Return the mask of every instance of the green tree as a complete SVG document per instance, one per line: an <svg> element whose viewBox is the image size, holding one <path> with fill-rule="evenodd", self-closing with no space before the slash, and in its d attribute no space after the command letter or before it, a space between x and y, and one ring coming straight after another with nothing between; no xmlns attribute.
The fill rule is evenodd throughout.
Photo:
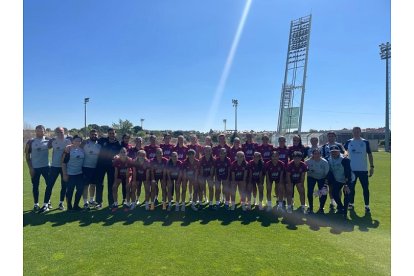
<svg viewBox="0 0 414 276"><path fill-rule="evenodd" d="M142 130L141 126L135 126L131 128L133 129L132 130L134 134L136 134L141 131L142 131Z"/></svg>
<svg viewBox="0 0 414 276"><path fill-rule="evenodd" d="M119 121L117 124L115 123L112 124L113 128L116 129L117 129L117 133L120 135L129 134L131 134L131 130L133 126L133 125L129 120L125 120L119 119Z"/></svg>

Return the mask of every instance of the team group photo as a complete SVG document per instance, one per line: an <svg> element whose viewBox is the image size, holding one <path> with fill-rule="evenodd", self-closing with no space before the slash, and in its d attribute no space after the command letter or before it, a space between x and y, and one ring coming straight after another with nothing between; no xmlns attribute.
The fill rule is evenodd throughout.
<svg viewBox="0 0 414 276"><path fill-rule="evenodd" d="M392 245L403 236L393 229L409 230L409 217L401 228L394 219L401 214L397 204L407 202L394 192L410 196L409 183L394 180L395 176L405 177L407 172L393 174L394 190L391 184L391 148L398 153L399 141L391 138L412 136L399 134L391 110L392 44L397 54L398 44L391 37L391 1L326 1L261 1L257 0L165 1L78 1L26 0L18 4L19 15L11 20L22 24L14 33L22 39L15 48L22 53L20 68L7 68L5 73L22 72L21 82L5 75L5 81L22 84L18 89L5 89L3 105L12 109L2 117L23 123L22 138L7 138L22 144L8 148L2 161L19 171L5 169L4 194L17 194L19 201L7 197L4 202L5 213L20 222L4 219L6 257L18 256L17 266L4 257L7 275L378 275L398 274L403 268L391 262L405 258L391 258ZM22 90L21 113L9 103L9 95ZM22 251L13 252L16 246L11 234L18 236ZM393 169L402 169L407 162L394 157L399 163Z"/></svg>

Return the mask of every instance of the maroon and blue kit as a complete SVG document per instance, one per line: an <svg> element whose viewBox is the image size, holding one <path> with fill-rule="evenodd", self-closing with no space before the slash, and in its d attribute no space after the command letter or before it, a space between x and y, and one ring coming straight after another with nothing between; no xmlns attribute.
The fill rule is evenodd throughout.
<svg viewBox="0 0 414 276"><path fill-rule="evenodd" d="M289 163L289 159L290 153L289 149L285 146L286 147L278 147L273 150L276 151L279 153L279 160L283 162L285 165Z"/></svg>
<svg viewBox="0 0 414 276"><path fill-rule="evenodd" d="M144 147L144 149L146 153L148 159L150 160L154 158L155 158L156 154L157 147L158 148L160 147L156 145L148 145Z"/></svg>
<svg viewBox="0 0 414 276"><path fill-rule="evenodd" d="M307 166L304 162L300 161L299 166L295 165L294 161L290 161L287 166L286 168L286 172L289 172L291 175L291 182L294 184L300 183L301 177L302 174L308 171L308 167Z"/></svg>
<svg viewBox="0 0 414 276"><path fill-rule="evenodd" d="M240 147L238 148L232 147L229 152L228 158L229 157L231 161L232 162L236 160L236 155L238 151L242 151L242 148Z"/></svg>
<svg viewBox="0 0 414 276"><path fill-rule="evenodd" d="M268 161L265 166L266 173L269 178L270 182L276 181L274 182L279 183L282 175L286 168L285 165L285 163L279 160L278 160L276 164L275 165L272 161Z"/></svg>
<svg viewBox="0 0 414 276"><path fill-rule="evenodd" d="M188 149L188 147L187 146L183 146L181 147L177 145L174 149L175 152L177 152L178 158L178 160L182 161L186 160Z"/></svg>
<svg viewBox="0 0 414 276"><path fill-rule="evenodd" d="M150 161L146 159L142 164L140 164L137 162L134 163L134 165L136 169L136 180L139 181L143 181L147 180L146 176L147 172L150 168Z"/></svg>
<svg viewBox="0 0 414 276"><path fill-rule="evenodd" d="M138 152L140 150L144 150L144 148L136 149L138 148L134 147L127 150L127 156L134 160L135 159L137 158Z"/></svg>
<svg viewBox="0 0 414 276"><path fill-rule="evenodd" d="M127 144L127 143L122 142L120 143L122 148L123 146L127 151L132 148L132 145L131 144Z"/></svg>
<svg viewBox="0 0 414 276"><path fill-rule="evenodd" d="M176 147L172 144L160 144L160 147L163 151L163 157L167 158L168 159L170 158L171 154L174 150L174 147Z"/></svg>
<svg viewBox="0 0 414 276"><path fill-rule="evenodd" d="M253 160L255 150L256 151L258 151L258 144L256 143L249 143L245 142L247 143L242 144L242 150L245 154L245 157L246 161L250 161Z"/></svg>
<svg viewBox="0 0 414 276"><path fill-rule="evenodd" d="M248 162L249 175L251 175L251 181L256 183L260 181L260 173L264 174L265 167L264 162L260 162L260 161L256 163L254 162L256 161L252 160Z"/></svg>
<svg viewBox="0 0 414 276"><path fill-rule="evenodd" d="M157 181L163 179L163 174L164 168L165 168L168 161L168 159L163 157L159 160L156 158L150 161L151 169L153 170L154 174L154 180Z"/></svg>
<svg viewBox="0 0 414 276"><path fill-rule="evenodd" d="M178 159L175 165L171 159L167 162L166 168L169 173L170 177L170 180L178 180L179 175L182 168L182 162L179 160Z"/></svg>
<svg viewBox="0 0 414 276"><path fill-rule="evenodd" d="M229 170L231 166L231 162L229 157L225 157L224 161L219 158L216 158L215 162L216 180L219 181L227 180L228 178Z"/></svg>
<svg viewBox="0 0 414 276"><path fill-rule="evenodd" d="M200 158L200 166L199 164L200 170L200 175L205 178L213 176L211 174L211 169L214 168L214 164L215 160L212 155L207 161L207 158L205 156L202 156L201 160Z"/></svg>
<svg viewBox="0 0 414 276"><path fill-rule="evenodd" d="M192 163L188 160L190 159L186 159L182 164L181 168L185 175L187 179L195 180L196 174L199 169L199 161L198 159L194 159L194 162Z"/></svg>
<svg viewBox="0 0 414 276"><path fill-rule="evenodd" d="M263 145L263 144L258 147L258 151L261 153L263 160L265 163L269 161L271 158L272 153L274 149L273 145L271 144Z"/></svg>
<svg viewBox="0 0 414 276"><path fill-rule="evenodd" d="M227 153L227 157L230 157L230 149L231 149L227 144L223 145L225 146L217 145L212 148L212 151L213 155L216 159L220 157L220 150L221 148L225 148Z"/></svg>
<svg viewBox="0 0 414 276"><path fill-rule="evenodd" d="M196 153L195 152L195 156L197 159L201 156L202 150L202 146L197 144L194 145L190 144L191 145L187 145L188 150L189 149L193 149Z"/></svg>
<svg viewBox="0 0 414 276"><path fill-rule="evenodd" d="M124 180L125 179L126 179L128 173L131 173L132 168L133 164L133 160L131 158L127 157L124 161L120 158L115 158L113 161L113 167L118 169L118 179Z"/></svg>
<svg viewBox="0 0 414 276"><path fill-rule="evenodd" d="M303 146L297 146L293 145L289 147L288 146L289 152L289 156L290 160L293 160L293 153L296 151L298 151L302 153L302 161L304 161L304 160L307 156L307 152L306 148L302 145Z"/></svg>
<svg viewBox="0 0 414 276"><path fill-rule="evenodd" d="M244 161L240 164L239 165L237 161L232 162L231 168L230 172L235 174L233 181L243 181L244 179L245 173L248 169L247 164L247 162L243 160Z"/></svg>

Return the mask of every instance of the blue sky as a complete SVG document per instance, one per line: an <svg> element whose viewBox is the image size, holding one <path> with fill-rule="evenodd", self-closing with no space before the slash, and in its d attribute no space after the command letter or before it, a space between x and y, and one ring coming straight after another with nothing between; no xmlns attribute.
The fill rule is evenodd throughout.
<svg viewBox="0 0 414 276"><path fill-rule="evenodd" d="M390 1L366 0L329 1L325 0L281 1L253 0L246 19L217 111L210 114L210 108L246 3L244 0L180 1L41 1L23 1L23 120L33 126L39 124L52 128L60 125L70 128L80 128L84 125L83 98L88 96L88 124L110 125L120 119L127 119L137 126L144 117L144 129L178 129L207 131L211 129L223 129L223 119L227 118L227 129L234 128L234 109L231 103L232 98L238 98L238 130L275 130L277 126L281 86L283 82L290 21L312 13L312 25L302 130L350 128L355 125L363 127L382 127L385 123L385 61L380 59L378 44L390 40Z"/></svg>

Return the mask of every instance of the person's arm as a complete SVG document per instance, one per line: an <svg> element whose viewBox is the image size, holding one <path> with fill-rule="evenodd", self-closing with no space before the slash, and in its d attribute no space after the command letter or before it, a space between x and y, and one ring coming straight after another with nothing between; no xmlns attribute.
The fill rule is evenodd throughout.
<svg viewBox="0 0 414 276"><path fill-rule="evenodd" d="M372 151L371 152L369 141L365 141L366 143L366 149L368 156L369 163L370 165L369 176L371 177L373 175L374 171L374 167Z"/></svg>
<svg viewBox="0 0 414 276"><path fill-rule="evenodd" d="M35 176L34 175L34 170L32 166L31 157L31 148L32 140L30 140L26 143L25 150L25 156L26 160L29 170L31 177Z"/></svg>
<svg viewBox="0 0 414 276"><path fill-rule="evenodd" d="M136 183L136 179L137 179L136 175L137 173L135 165L132 169L132 181L135 185Z"/></svg>
<svg viewBox="0 0 414 276"><path fill-rule="evenodd" d="M55 139L56 138L51 138L53 139L49 139L48 142L47 147L48 145L48 149L51 149L53 146L53 144L52 144Z"/></svg>
<svg viewBox="0 0 414 276"><path fill-rule="evenodd" d="M62 177L65 182L69 181L68 180L67 168L67 164L70 158L70 153L64 152L62 156L61 162L62 170Z"/></svg>

